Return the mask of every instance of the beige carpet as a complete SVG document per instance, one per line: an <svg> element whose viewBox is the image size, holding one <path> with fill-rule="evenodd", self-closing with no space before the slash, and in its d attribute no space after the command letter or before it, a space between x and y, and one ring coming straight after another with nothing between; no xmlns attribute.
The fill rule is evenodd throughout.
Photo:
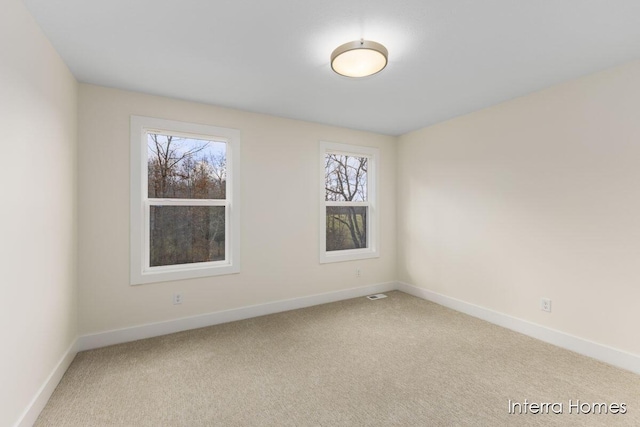
<svg viewBox="0 0 640 427"><path fill-rule="evenodd" d="M388 298L375 301L360 298L83 352L77 356L35 424L39 426L428 426L569 425L640 425L640 376L627 372L399 292L390 292ZM516 402L563 403L563 414L518 414L508 415L509 399ZM570 414L570 403L626 403L627 414Z"/></svg>

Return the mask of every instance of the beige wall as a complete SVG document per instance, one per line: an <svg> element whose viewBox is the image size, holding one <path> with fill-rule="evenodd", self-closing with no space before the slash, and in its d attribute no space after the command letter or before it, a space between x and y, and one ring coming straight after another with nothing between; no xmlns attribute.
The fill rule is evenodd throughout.
<svg viewBox="0 0 640 427"><path fill-rule="evenodd" d="M391 281L396 279L395 224L395 139L391 137L164 98L82 84L79 94L79 298L81 335L206 313ZM233 128L241 131L241 167L242 237L240 274L133 286L129 284L129 122L132 114ZM318 234L319 184L318 153L320 140L380 147L381 256L377 259L320 265L318 259ZM172 305L172 294L183 292L184 304ZM356 267L362 268L362 277L356 278Z"/></svg>
<svg viewBox="0 0 640 427"><path fill-rule="evenodd" d="M637 327L640 323L640 281L640 61L583 78L400 137L398 156L398 275L400 280L432 291L639 355L640 349ZM540 297L552 298L552 314L544 313L539 308Z"/></svg>
<svg viewBox="0 0 640 427"><path fill-rule="evenodd" d="M2 146L6 161L0 171L3 204L0 225L4 304L0 317L4 351L0 353L0 425L15 424L77 336L281 300L392 281L396 279L458 299L640 355L640 346L634 326L640 323L637 259L640 249L640 61L571 82L397 138L88 85L78 85L19 0L7 0L0 15L0 124L5 133ZM240 129L242 136L242 270L240 274L136 286L129 286L129 116L135 114ZM380 147L381 258L321 265L318 261L318 144L320 140ZM540 296L553 299L553 313L539 311ZM185 303L174 307L171 296L182 291Z"/></svg>
<svg viewBox="0 0 640 427"><path fill-rule="evenodd" d="M10 426L17 421L76 338L77 324L75 265L76 255L76 117L77 83L19 0L3 1L0 16L0 127L3 133L1 145L3 162L0 171L2 209L0 209L0 245L2 304L0 311L0 335L2 340L0 355L0 426Z"/></svg>

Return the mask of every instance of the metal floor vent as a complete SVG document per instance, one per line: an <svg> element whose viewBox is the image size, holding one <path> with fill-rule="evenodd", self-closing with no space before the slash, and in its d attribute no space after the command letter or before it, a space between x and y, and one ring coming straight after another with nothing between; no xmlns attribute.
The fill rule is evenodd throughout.
<svg viewBox="0 0 640 427"><path fill-rule="evenodd" d="M384 294L374 294L376 295L372 295L365 297L370 300L375 300L385 298L388 296Z"/></svg>

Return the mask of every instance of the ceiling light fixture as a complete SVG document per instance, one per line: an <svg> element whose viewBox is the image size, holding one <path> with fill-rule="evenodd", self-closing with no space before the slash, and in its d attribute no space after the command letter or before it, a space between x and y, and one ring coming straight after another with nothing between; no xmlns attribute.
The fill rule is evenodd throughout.
<svg viewBox="0 0 640 427"><path fill-rule="evenodd" d="M346 43L335 49L331 55L331 68L338 74L349 77L366 77L377 73L386 67L388 60L388 51L382 44L375 42L362 40Z"/></svg>

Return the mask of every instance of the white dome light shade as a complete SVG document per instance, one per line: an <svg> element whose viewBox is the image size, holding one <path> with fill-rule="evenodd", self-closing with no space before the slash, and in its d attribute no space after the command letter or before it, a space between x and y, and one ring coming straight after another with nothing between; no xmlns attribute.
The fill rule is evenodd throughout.
<svg viewBox="0 0 640 427"><path fill-rule="evenodd" d="M331 56L331 67L338 74L349 77L363 77L372 75L377 73L386 67L388 58L388 51L384 46L378 43L370 41L361 40L343 44L334 50Z"/></svg>

